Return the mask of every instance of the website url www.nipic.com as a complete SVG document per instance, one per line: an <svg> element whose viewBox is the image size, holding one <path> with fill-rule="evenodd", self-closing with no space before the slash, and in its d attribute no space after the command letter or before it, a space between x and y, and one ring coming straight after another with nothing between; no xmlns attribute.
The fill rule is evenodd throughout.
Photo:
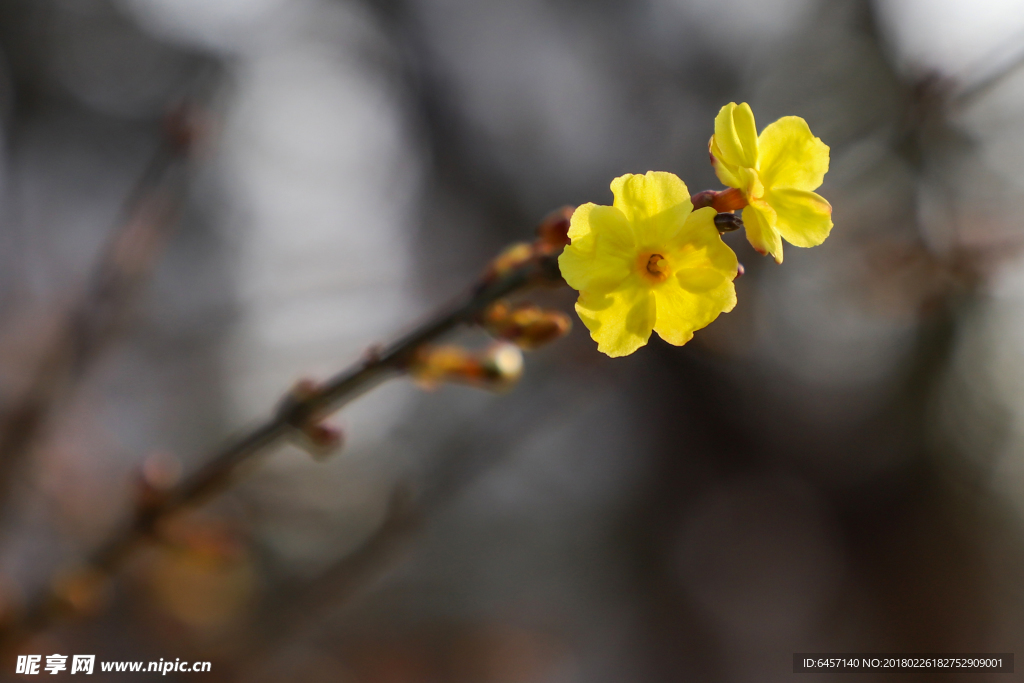
<svg viewBox="0 0 1024 683"><path fill-rule="evenodd" d="M67 655L53 654L45 657L45 664L42 655L18 655L15 674L38 674L42 673L55 674L66 671L72 674L93 674L96 667L96 655ZM99 661L99 670L103 672L137 672L158 673L164 675L174 672L211 672L211 662L191 662L178 659L173 661L160 659L159 661L140 662L136 661Z"/></svg>

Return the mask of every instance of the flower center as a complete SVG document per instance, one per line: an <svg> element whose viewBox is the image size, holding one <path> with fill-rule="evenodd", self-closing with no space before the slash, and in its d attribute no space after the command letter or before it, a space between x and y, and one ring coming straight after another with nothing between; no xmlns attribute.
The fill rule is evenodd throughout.
<svg viewBox="0 0 1024 683"><path fill-rule="evenodd" d="M669 274L669 263L661 253L642 252L639 256L637 260L638 269L645 278L656 283L662 282L668 278Z"/></svg>

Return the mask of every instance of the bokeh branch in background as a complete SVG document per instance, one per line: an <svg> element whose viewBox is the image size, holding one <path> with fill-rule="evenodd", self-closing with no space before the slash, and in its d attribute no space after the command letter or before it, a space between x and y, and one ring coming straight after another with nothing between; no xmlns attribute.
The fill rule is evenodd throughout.
<svg viewBox="0 0 1024 683"><path fill-rule="evenodd" d="M0 410L0 510L4 507L14 477L44 428L54 409L98 358L114 337L137 294L146 281L175 222L184 197L188 158L201 132L201 113L196 103L186 101L169 112L165 118L160 142L125 201L117 227L110 236L84 288L49 338L40 343L35 365L22 390Z"/></svg>
<svg viewBox="0 0 1024 683"><path fill-rule="evenodd" d="M463 298L389 346L370 349L364 359L321 384L303 380L281 402L276 412L266 421L237 438L207 460L203 467L174 487L161 491L143 481L135 517L92 554L81 571L62 577L27 607L26 612L6 627L4 642L8 647L48 625L60 615L82 607L82 594L100 594L106 577L120 567L141 540L159 532L160 524L181 510L201 502L228 486L240 468L284 441L294 439L316 453L340 445L340 435L322 423L326 417L384 380L406 373L428 387L449 380L502 389L515 382L523 368L519 347L534 348L568 332L568 319L562 313L542 311L533 306L513 307L503 300L531 287L561 284L557 258L565 244L570 208L553 213L539 228L536 242L513 245L492 262L482 278ZM434 341L465 324L478 324L505 340L478 354L450 346L433 346ZM385 545L393 527L406 528L403 520L381 529L381 540L368 544L372 556L379 545Z"/></svg>
<svg viewBox="0 0 1024 683"><path fill-rule="evenodd" d="M996 47L986 58L981 60L976 68L961 78L950 97L951 104L962 107L972 104L1002 83L1024 66L1024 51L1021 47L1024 36L1024 31Z"/></svg>
<svg viewBox="0 0 1024 683"><path fill-rule="evenodd" d="M332 617L375 584L401 561L414 552L413 547L433 522L485 476L504 463L521 441L530 438L530 430L543 429L560 422L560 416L535 403L512 422L530 429L509 429L519 437L492 444L488 424L495 419L511 421L507 411L497 407L473 425L439 444L426 454L427 470L417 481L402 481L393 490L382 522L354 549L311 578L277 590L246 623L227 660L234 663L239 681L254 678L268 667L287 666L288 648L329 630ZM480 448L479 439L488 442L488 448ZM467 448L466 440L474 444Z"/></svg>

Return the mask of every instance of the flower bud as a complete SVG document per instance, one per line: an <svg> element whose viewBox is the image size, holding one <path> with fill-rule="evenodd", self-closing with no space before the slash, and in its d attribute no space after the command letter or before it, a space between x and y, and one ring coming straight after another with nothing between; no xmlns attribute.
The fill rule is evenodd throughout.
<svg viewBox="0 0 1024 683"><path fill-rule="evenodd" d="M740 215L726 212L727 213L719 213L715 216L714 221L716 227L720 233L735 231L744 228L744 224Z"/></svg>
<svg viewBox="0 0 1024 683"><path fill-rule="evenodd" d="M505 390L513 386L522 374L523 364L522 353L516 345L505 342L498 342L481 351L475 351L454 345L424 346L418 350L408 370L413 379L423 388L431 390L446 382L459 383L495 391Z"/></svg>
<svg viewBox="0 0 1024 683"><path fill-rule="evenodd" d="M513 244L508 247L499 254L489 265L486 278L490 279L500 277L507 274L511 271L524 265L534 258L535 255L534 246L529 243L522 242Z"/></svg>
<svg viewBox="0 0 1024 683"><path fill-rule="evenodd" d="M695 210L710 206L720 213L730 212L741 209L747 206L748 202L743 192L735 188L730 188L723 191L706 190L691 196L691 202Z"/></svg>
<svg viewBox="0 0 1024 683"><path fill-rule="evenodd" d="M559 252L571 242L568 236L571 217L576 207L571 206L565 206L547 215L537 229L537 244L538 250L544 253L552 253Z"/></svg>
<svg viewBox="0 0 1024 683"><path fill-rule="evenodd" d="M313 379L305 378L296 383L280 404L278 409L288 420L295 430L293 434L297 445L305 450L316 459L324 459L334 453L343 445L344 439L342 431L338 428L325 422L322 416L311 414L306 404L320 394L320 387Z"/></svg>
<svg viewBox="0 0 1024 683"><path fill-rule="evenodd" d="M496 337L510 341L524 349L532 350L566 335L571 330L571 320L562 312L545 310L533 305L521 305L513 308L505 301L498 301L487 309L483 318L483 325L488 332Z"/></svg>
<svg viewBox="0 0 1024 683"><path fill-rule="evenodd" d="M296 432L297 438L296 443L316 460L325 460L340 450L344 443L344 433L340 428L324 421L306 423L300 431Z"/></svg>

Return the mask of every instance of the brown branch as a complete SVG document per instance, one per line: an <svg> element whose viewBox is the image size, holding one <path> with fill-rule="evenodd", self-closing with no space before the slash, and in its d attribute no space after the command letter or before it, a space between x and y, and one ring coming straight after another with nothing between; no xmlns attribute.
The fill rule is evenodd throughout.
<svg viewBox="0 0 1024 683"><path fill-rule="evenodd" d="M149 495L140 505L133 519L117 531L88 558L83 576L94 582L96 576L108 576L117 570L143 540L155 534L161 522L184 508L198 504L227 487L241 467L288 439L308 434L324 418L382 382L407 370L419 350L461 325L478 323L488 306L509 295L536 285L556 285L562 282L556 259L565 241L569 213L562 211L556 218L562 229L551 232L546 221L535 244L513 247L497 258L479 282L465 296L406 335L382 349L375 349L357 363L318 386L301 383L285 397L275 413L262 423L236 438L210 457L204 466L176 486L158 496ZM4 629L0 639L8 645L48 627L58 616L73 610L73 605L55 584L31 602L21 618Z"/></svg>
<svg viewBox="0 0 1024 683"><path fill-rule="evenodd" d="M185 161L194 138L194 116L188 106L180 106L166 118L161 141L125 201L118 224L108 241L78 299L70 306L63 322L41 346L33 372L20 392L0 414L0 509L6 503L12 478L37 440L59 401L93 364L115 336L130 305L147 279L176 218L185 182Z"/></svg>

